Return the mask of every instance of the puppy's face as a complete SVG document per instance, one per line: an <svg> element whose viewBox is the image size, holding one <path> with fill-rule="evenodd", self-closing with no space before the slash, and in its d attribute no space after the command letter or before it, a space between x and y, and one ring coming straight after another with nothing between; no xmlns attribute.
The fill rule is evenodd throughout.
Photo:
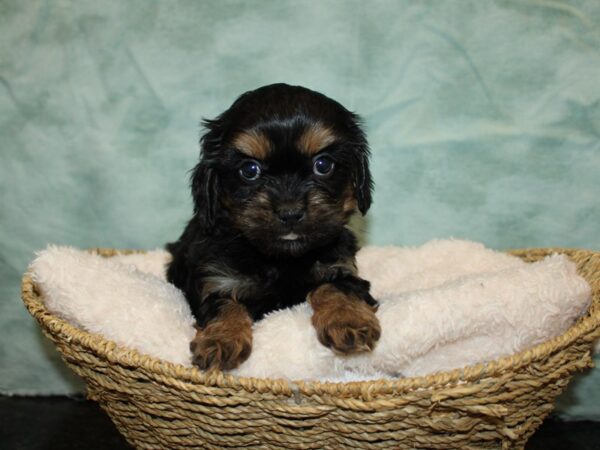
<svg viewBox="0 0 600 450"><path fill-rule="evenodd" d="M244 94L224 113L215 120L205 122L209 132L202 138L202 158L193 175L193 193L198 217L210 228L226 226L244 235L257 249L266 254L298 256L315 247L326 244L337 236L357 208L364 214L370 205L372 184L368 167L368 146L356 116L334 101L318 93L299 87L278 84L264 87Z"/></svg>

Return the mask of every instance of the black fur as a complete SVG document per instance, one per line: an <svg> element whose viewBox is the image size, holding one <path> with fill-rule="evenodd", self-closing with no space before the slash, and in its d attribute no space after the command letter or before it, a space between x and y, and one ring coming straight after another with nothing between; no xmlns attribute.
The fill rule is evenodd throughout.
<svg viewBox="0 0 600 450"><path fill-rule="evenodd" d="M276 84L245 93L237 99L229 109L215 119L203 122L208 132L201 138L201 158L192 175L192 194L194 202L194 214L179 240L166 246L174 257L168 269L168 279L184 292L201 328L217 317L222 303L233 300L244 305L254 321L272 311L304 302L309 292L324 283L332 283L343 292L354 294L372 305L376 304L369 293L369 283L357 277L354 262L357 245L356 238L346 225L356 207L365 215L371 204L372 184L368 163L369 148L357 116L324 95L301 87ZM262 163L263 173L257 181L246 181L239 173L240 165L250 159L231 145L235 135L254 130L267 137L272 150ZM323 125L335 134L335 141L315 156L303 154L298 148L298 139L310 126ZM313 173L313 162L320 155L328 155L335 163L332 176L320 177ZM305 219L293 226L283 223L277 217L283 207L292 207L305 213ZM298 235L298 239L282 239L286 235Z"/></svg>

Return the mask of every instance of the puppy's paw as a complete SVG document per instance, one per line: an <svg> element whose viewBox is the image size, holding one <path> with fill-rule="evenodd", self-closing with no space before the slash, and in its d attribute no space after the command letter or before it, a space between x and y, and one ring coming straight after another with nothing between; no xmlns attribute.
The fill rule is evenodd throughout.
<svg viewBox="0 0 600 450"><path fill-rule="evenodd" d="M237 367L248 358L251 352L252 346L251 340L242 335L222 335L218 333L213 334L209 332L199 332L191 343L190 347L193 357L192 361L194 365L203 370L231 370Z"/></svg>
<svg viewBox="0 0 600 450"><path fill-rule="evenodd" d="M224 327L222 322L216 321L208 324L203 330L198 330L196 336L190 344L190 349L192 352L192 360L193 364L203 370L231 370L237 367L249 357L252 347L252 338L251 329L243 327L237 329Z"/></svg>
<svg viewBox="0 0 600 450"><path fill-rule="evenodd" d="M343 293L332 285L328 284L320 287L311 293L309 299L314 311L312 318L312 322L316 330L319 341L327 347L338 353L346 355L356 353L371 351L380 337L381 331L379 322L375 314L376 308L370 305L355 295Z"/></svg>

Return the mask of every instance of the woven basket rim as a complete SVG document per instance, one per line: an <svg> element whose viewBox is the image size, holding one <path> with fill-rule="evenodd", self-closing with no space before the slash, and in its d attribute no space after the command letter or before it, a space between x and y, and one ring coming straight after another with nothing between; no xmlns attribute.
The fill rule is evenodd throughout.
<svg viewBox="0 0 600 450"><path fill-rule="evenodd" d="M407 392L473 382L498 375L512 369L516 369L561 350L583 336L589 336L590 342L600 335L600 295L592 295L592 303L586 315L564 333L524 351L490 361L419 377L346 382L332 382L312 380L298 380L240 377L220 372L203 372L194 367L188 367L155 358L123 346L98 334L91 333L76 327L60 317L51 313L46 309L28 268L22 279L22 298L31 315L39 322L45 332L64 337L67 341L75 342L91 352L112 362L127 366L142 367L164 382L166 381L180 389L186 389L186 383L199 384L224 388L280 394L327 395L339 397L355 397L370 398L378 394ZM511 254L522 257L530 255L546 256L555 253L565 254L570 257L576 254L583 255L588 259L596 260L600 268L600 252L582 249L581 248L533 248L509 250ZM104 248L89 249L103 256L146 252L143 250L123 250ZM600 290L600 284L595 288Z"/></svg>

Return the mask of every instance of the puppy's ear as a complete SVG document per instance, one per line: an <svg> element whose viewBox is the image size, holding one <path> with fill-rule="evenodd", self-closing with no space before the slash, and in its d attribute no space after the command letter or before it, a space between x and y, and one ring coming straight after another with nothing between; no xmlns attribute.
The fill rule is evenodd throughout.
<svg viewBox="0 0 600 450"><path fill-rule="evenodd" d="M373 182L371 176L369 165L370 150L366 137L360 126L360 120L358 116L354 116L355 122L354 131L356 135L354 141L354 154L355 158L353 176L353 182L358 208L362 215L365 215L371 205L372 201Z"/></svg>
<svg viewBox="0 0 600 450"><path fill-rule="evenodd" d="M191 187L194 204L194 212L196 216L205 229L209 231L214 227L218 201L219 184L217 172L204 161L202 161L193 169Z"/></svg>
<svg viewBox="0 0 600 450"><path fill-rule="evenodd" d="M211 163L217 159L221 149L225 127L224 114L213 120L203 119L202 126L208 131L200 138L201 153L201 157L200 161L192 171L191 184L192 195L194 203L194 212L200 223L208 232L214 228L219 200L218 198L219 190L219 180L218 175L214 167Z"/></svg>
<svg viewBox="0 0 600 450"><path fill-rule="evenodd" d="M370 207L372 200L373 181L372 181L369 167L368 154L368 149L366 153L362 153L359 158L358 167L356 168L355 183L355 191L358 205L358 209L364 216Z"/></svg>

